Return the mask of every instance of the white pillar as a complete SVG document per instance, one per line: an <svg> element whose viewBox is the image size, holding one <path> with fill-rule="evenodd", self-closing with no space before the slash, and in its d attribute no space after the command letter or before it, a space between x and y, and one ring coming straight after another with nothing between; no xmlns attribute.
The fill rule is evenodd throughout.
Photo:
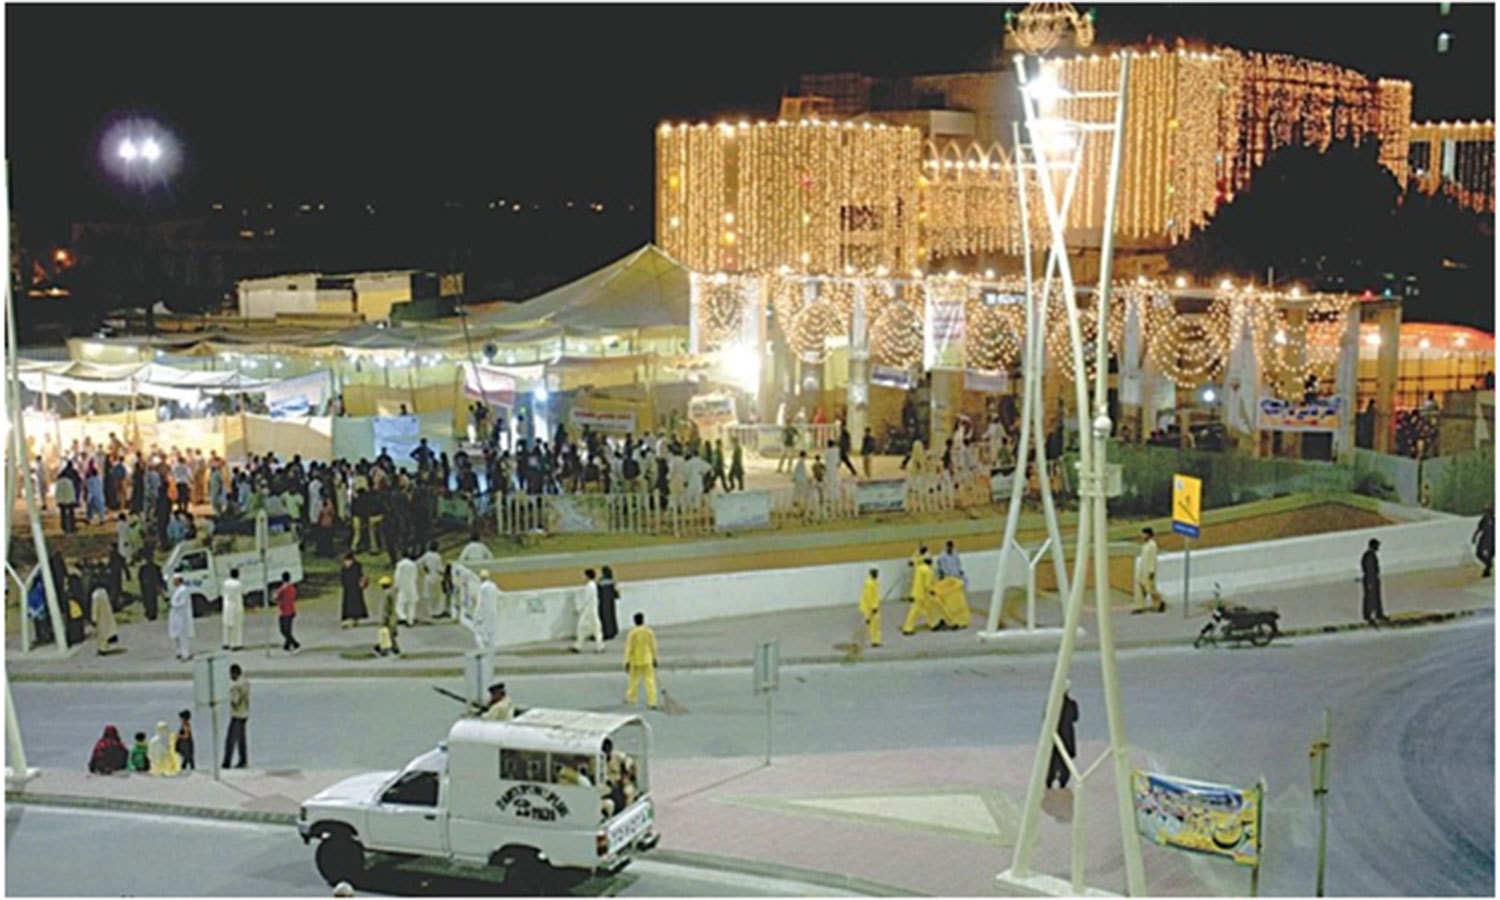
<svg viewBox="0 0 1500 900"><path fill-rule="evenodd" d="M863 279L854 283L854 298L849 338L847 404L847 426L856 453L859 447L868 419L870 355L866 302L867 285Z"/></svg>
<svg viewBox="0 0 1500 900"><path fill-rule="evenodd" d="M1357 415L1359 355L1359 339L1361 315L1361 304L1356 302L1349 305L1346 315L1345 327L1341 336L1336 382L1336 394L1340 402L1340 425L1335 434L1334 458L1346 464L1352 461L1355 444L1355 424Z"/></svg>

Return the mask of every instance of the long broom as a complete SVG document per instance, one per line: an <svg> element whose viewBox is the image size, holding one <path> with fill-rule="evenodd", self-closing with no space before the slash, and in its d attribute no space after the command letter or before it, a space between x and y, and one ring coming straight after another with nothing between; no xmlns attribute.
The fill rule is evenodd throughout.
<svg viewBox="0 0 1500 900"><path fill-rule="evenodd" d="M688 712L687 708L675 700L662 683L660 678L659 669L657 675L658 690L661 696L661 707L662 711L671 716L681 715Z"/></svg>

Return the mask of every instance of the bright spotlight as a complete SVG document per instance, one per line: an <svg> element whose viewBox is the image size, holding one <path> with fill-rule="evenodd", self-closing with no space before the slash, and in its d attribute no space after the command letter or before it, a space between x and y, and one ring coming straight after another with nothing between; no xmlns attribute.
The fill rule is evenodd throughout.
<svg viewBox="0 0 1500 900"><path fill-rule="evenodd" d="M545 385L538 385L532 392L533 398L538 402L546 402L549 396L549 393Z"/></svg>
<svg viewBox="0 0 1500 900"><path fill-rule="evenodd" d="M752 391L758 386L760 374L760 360L753 346L743 343L733 343L722 348L720 356L721 366L732 380L746 389Z"/></svg>
<svg viewBox="0 0 1500 900"><path fill-rule="evenodd" d="M1031 98L1040 102L1053 101L1067 98L1073 95L1062 86L1050 70L1044 70L1038 77L1028 82L1024 88L1025 93Z"/></svg>
<svg viewBox="0 0 1500 900"><path fill-rule="evenodd" d="M1212 387L1205 387L1202 393L1203 402L1211 404L1216 400L1216 393Z"/></svg>
<svg viewBox="0 0 1500 900"><path fill-rule="evenodd" d="M168 130L152 119L118 119L105 127L99 147L99 163L114 177L131 186L146 189L168 183L181 167L183 148Z"/></svg>

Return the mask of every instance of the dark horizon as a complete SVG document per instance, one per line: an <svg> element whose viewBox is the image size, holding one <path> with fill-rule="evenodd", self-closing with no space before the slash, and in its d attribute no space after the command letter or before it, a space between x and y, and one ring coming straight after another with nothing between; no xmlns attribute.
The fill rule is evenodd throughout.
<svg viewBox="0 0 1500 900"><path fill-rule="evenodd" d="M637 204L637 227L649 233L653 169L653 127L660 121L740 115L771 116L802 73L849 70L885 75L989 68L1003 32L1003 6L318 6L7 6L7 125L13 206L23 232L48 236L71 221L141 214L140 196L103 174L95 158L103 129L120 115L152 116L174 131L185 163L169 187L149 197L147 215L205 212L208 203L434 204L504 197L542 203ZM1414 118L1494 118L1494 6L1456 3L1445 18L1436 4L1360 5L1101 4L1096 8L1101 46L1174 37L1315 58L1414 82ZM1433 43L1443 27L1454 33L1453 50L1439 57ZM68 73L70 58L85 60L84 71Z"/></svg>

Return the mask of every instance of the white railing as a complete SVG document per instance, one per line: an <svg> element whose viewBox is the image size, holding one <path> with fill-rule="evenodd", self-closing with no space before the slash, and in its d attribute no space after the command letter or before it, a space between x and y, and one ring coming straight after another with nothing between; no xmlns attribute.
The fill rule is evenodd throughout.
<svg viewBox="0 0 1500 900"><path fill-rule="evenodd" d="M663 502L657 493L623 493L509 494L495 502L496 525L502 535L577 533L621 533L680 536L705 535L715 533L714 494ZM833 487L813 482L800 492L791 484L769 489L770 527L855 519L860 516L858 482L841 478ZM924 513L993 505L988 473L957 479L944 473L908 475L905 481L905 512Z"/></svg>

